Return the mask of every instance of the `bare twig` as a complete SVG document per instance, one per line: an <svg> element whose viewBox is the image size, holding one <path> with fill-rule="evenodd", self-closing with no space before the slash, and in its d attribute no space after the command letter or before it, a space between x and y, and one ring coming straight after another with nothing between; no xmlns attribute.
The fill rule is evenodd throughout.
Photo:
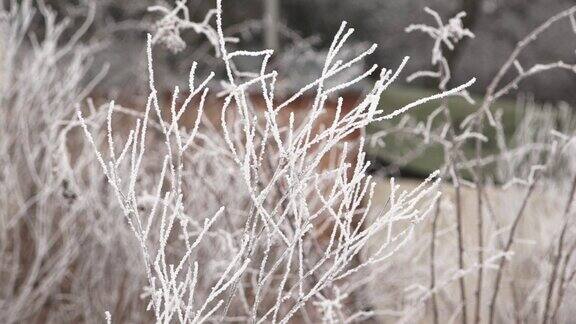
<svg viewBox="0 0 576 324"><path fill-rule="evenodd" d="M552 272L548 281L548 284L542 322L544 324L548 323L550 319L550 307L552 303L553 293L556 283L560 262L562 258L564 250L565 238L569 225L569 216L574 198L574 196L576 189L576 176L574 176L569 193L562 218L563 222L562 230L558 239L557 249L553 259L553 265Z"/></svg>
<svg viewBox="0 0 576 324"><path fill-rule="evenodd" d="M513 221L509 232L507 241L504 247L504 252L505 254L509 253L511 247L514 241L516 230L525 212L526 207L530 198L534 191L538 182L541 177L540 173L530 184L523 199L520 207ZM505 256L500 259L492 291L492 295L489 304L489 323L494 323L496 303L500 288L503 272L508 258Z"/></svg>

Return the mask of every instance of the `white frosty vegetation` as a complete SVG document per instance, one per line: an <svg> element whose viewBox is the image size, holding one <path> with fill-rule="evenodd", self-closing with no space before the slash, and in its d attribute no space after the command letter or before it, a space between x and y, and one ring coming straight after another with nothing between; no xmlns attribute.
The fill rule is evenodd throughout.
<svg viewBox="0 0 576 324"><path fill-rule="evenodd" d="M576 66L560 61L524 67L520 62L520 56L527 47L553 25L559 22L568 22L573 26L576 7L572 7L550 18L520 41L489 84L477 110L458 122L454 119L450 100L445 100L421 122L407 116L396 124L383 124L372 140L374 144L382 145L392 138L410 138L415 144L414 153L405 154L394 161L404 166L433 147L441 149L443 160L440 170L442 178L450 181L455 196L448 201L437 201L431 226L428 283L411 283L412 302L398 315L403 320L413 320L419 316L430 316L431 322L438 323L446 317L466 323L473 322L525 321L529 319L541 319L545 323L563 318L559 311L572 277L566 273L574 273L573 252L576 246L567 244L574 241L574 236L568 238L572 222L567 219L571 213L576 183L572 164L574 159L573 150L574 117L568 107L539 107L531 100L519 101L516 113L518 119L513 134L503 126L503 110L492 111L496 101L517 88L524 79L549 70L561 70L576 71ZM436 78L439 90L445 89L452 77L446 57L446 51L452 51L464 37L474 38L473 34L462 26L463 13L459 13L445 24L438 13L430 9L424 9L435 20L435 26L421 24L408 26L406 32L423 32L433 39L431 62L435 70L417 72L408 77L409 82L419 78ZM538 210L554 204L564 206L542 219L526 219L532 208ZM412 245L400 259L422 254L422 243ZM512 261L516 268L539 264L526 275L517 269L509 269ZM462 196L466 190L475 196L474 203L466 202ZM507 212L499 213L493 206L504 200ZM535 241L539 244L513 250L513 245ZM475 101L465 92L461 94L472 105ZM501 297L505 285L511 286L505 298ZM431 314L426 315L423 306L430 306ZM544 195L536 204L537 192ZM424 270L417 267L416 272L421 276ZM484 134L495 133L491 140ZM550 224L560 224L560 231ZM451 248L452 254L446 252L447 245ZM489 145L493 145L492 151L485 148ZM547 190L558 194L544 194ZM518 296L529 294L528 298Z"/></svg>
<svg viewBox="0 0 576 324"><path fill-rule="evenodd" d="M462 120L454 117L451 96L473 102L467 90L474 80L451 89L452 76L445 55L474 34L463 27L464 12L446 21L430 8L433 25L410 25L406 30L431 36L431 69L407 76L409 81L424 77L437 82L439 93L399 107L382 107L381 97L400 75L408 60L404 59L395 70L362 64L377 46L350 46L353 30L343 23L327 51L311 58L315 65L324 57L318 75L288 81L282 70L289 70L292 57L273 62L273 51L235 50L243 44L223 30L221 1L199 22L191 21L186 0L175 0L174 7L154 6L149 10L159 18L147 42L149 93L142 108L85 100L106 71L88 78L93 53L99 46L80 43L94 16L93 6L77 29L68 28L72 20L61 20L43 1L12 1L0 14L0 312L3 323L104 321L108 323L235 322L363 322L371 319L413 322L563 322L573 318L576 271L576 237L573 224L573 199L576 188L574 138L576 119L568 105L538 107L530 98L519 102L517 110L525 110L511 134L497 100L515 90L524 79L552 69L574 72L574 64L554 61L529 66L520 54L556 23L575 24L575 7L555 15L519 42L487 88L476 109ZM393 156L393 149L385 153L394 164L403 165L435 148L443 152L438 170L412 186L401 188L393 177L380 186L369 174L362 130L370 124L381 126L369 144L381 144L394 137L410 138L413 152ZM223 73L200 74L200 64L191 63L187 89L174 88L169 99L161 92L153 61L157 44L179 52L187 47L180 34L186 31L200 34L212 48ZM435 105L431 113L419 122L406 113L422 104ZM361 83L365 93L351 107L343 93ZM42 35L33 35L30 26L42 23ZM385 199L373 199L386 186ZM258 66L246 72L244 66Z"/></svg>
<svg viewBox="0 0 576 324"><path fill-rule="evenodd" d="M175 9L153 8L166 14L162 21L172 21L169 32L163 29L148 39L148 56L150 92L144 112L126 137L116 136L113 131L115 105L86 117L78 109L78 116L87 138L97 153L97 159L139 244L148 282L143 297L149 299L149 307L158 322L202 322L208 320L249 320L255 322L286 322L295 317L312 322L322 319L328 322L358 320L372 316L349 285L350 279L385 261L408 242L415 227L430 211L438 197L438 174L434 173L415 190L403 191L392 181L389 202L374 221L367 222L375 183L366 173L367 166L362 141L353 152L344 140L350 134L375 121L393 118L424 102L459 93L475 81L384 114L378 108L380 96L398 76L407 60L395 71L374 66L347 82L329 87L324 85L332 77L358 63L374 51L375 45L348 61L337 60L338 53L353 32L343 23L329 49L321 76L283 101L275 97L276 72L266 70L273 51L228 51L222 29L221 0L215 10L216 28L209 27L210 16L200 25L189 23L182 0ZM163 107L154 84L152 43L166 37L177 38L180 26L190 26L207 35L221 57L227 73L220 107L204 106L211 94L207 85L213 74L198 82L195 63L190 70L188 94L181 101L176 87L169 107ZM371 90L346 114L341 113L342 99L338 101L336 116L331 124L317 129L327 98L375 73L380 75ZM311 92L314 98L302 122L296 125L293 112L286 124L277 117L296 100ZM261 70L249 73L236 71L233 61L240 56L261 60ZM196 110L196 123L187 129L178 123L185 110ZM219 109L221 125L210 125L202 115L206 109ZM90 131L104 113L106 117L106 136ZM381 237L378 249L369 254L363 254L363 248L375 236ZM256 91L263 100L263 113L258 113L250 100ZM322 161L338 149L329 167L321 167Z"/></svg>

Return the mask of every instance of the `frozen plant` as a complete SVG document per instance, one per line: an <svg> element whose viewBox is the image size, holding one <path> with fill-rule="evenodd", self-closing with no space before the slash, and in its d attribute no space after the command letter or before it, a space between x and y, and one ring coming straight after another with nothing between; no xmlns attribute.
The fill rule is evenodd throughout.
<svg viewBox="0 0 576 324"><path fill-rule="evenodd" d="M573 223L570 218L576 185L574 174L566 178L567 167L573 163L573 119L568 111L555 111L558 107L538 107L533 103L518 105L521 109L513 134L506 133L503 124L503 111L493 111L499 100L517 88L523 80L543 72L556 69L576 71L575 65L559 61L525 67L519 60L524 50L553 25L559 22L568 22L574 27L576 7L571 7L551 17L521 40L489 84L483 97L473 113L464 116L462 122L456 123L448 100L444 100L424 121L419 122L407 117L400 122L375 134L374 143L385 143L382 137L405 136L418 144L414 155L398 157L394 160L406 163L421 155L430 147L442 147L442 178L452 182L454 197L446 202L437 202L430 226L429 251L428 267L429 283L410 284L417 292L415 302L405 307L401 315L402 320L431 317L432 322L439 323L444 316L465 323L540 320L547 323L570 317L567 306L563 315L561 305L566 303L574 264L573 259L574 244ZM426 7L426 12L433 16L437 26L411 25L405 30L424 32L433 39L432 62L435 70L415 72L408 80L424 77L437 79L440 91L445 88L451 77L445 57L445 52L453 49L463 37L474 37L471 32L461 26L462 12L444 24L438 13ZM528 215L550 205L562 205L542 219L527 219ZM473 204L467 206L463 195L468 190L473 197ZM443 250L448 246L456 251L456 258L449 258ZM503 212L494 207L503 199L507 209ZM415 247L407 254L420 256L423 250ZM515 247L529 241L539 242L523 249ZM464 93L460 94L472 105L476 105L471 97ZM560 229L550 225L560 223ZM419 275L425 272L419 267Z"/></svg>
<svg viewBox="0 0 576 324"><path fill-rule="evenodd" d="M107 110L85 117L78 109L78 117L125 218L138 242L148 280L144 295L158 322L197 322L227 320L285 323L296 317L306 322L361 319L373 316L350 289L353 279L388 259L409 241L416 226L429 212L438 197L438 174L434 173L414 190L402 191L392 180L389 204L372 223L366 222L375 185L368 174L362 140L353 152L346 140L348 135L374 121L391 119L425 102L457 94L472 84L474 79L457 88L414 102L385 115L378 107L380 96L399 75L407 60L395 71L383 68L369 93L347 113L342 113L342 99L338 100L335 117L328 123L321 124L328 96L353 85L378 71L376 65L348 81L328 87L328 80L352 67L374 51L375 45L346 61L334 60L353 31L343 23L330 47L320 76L283 100L275 98L276 71L266 71L272 50L228 52L222 26L221 0L215 9L217 45L227 77L219 100L213 99L207 86L214 74L198 83L195 63L190 70L188 94L180 101L180 90L176 87L168 106L164 107L155 86L152 53L153 36L148 39L150 91L144 112L124 139L113 134L113 112L125 110L111 103ZM314 95L304 118L297 122L290 105L309 92ZM261 61L259 71L247 73L236 71L233 61L241 56ZM91 129L104 113L106 117L106 136L92 135ZM376 235L384 238L377 250L365 255L363 249ZM217 110L219 125L211 124L205 116L211 108ZM189 112L196 120L187 128L178 122ZM168 16L182 8L186 1L179 1L175 10L161 10Z"/></svg>
<svg viewBox="0 0 576 324"><path fill-rule="evenodd" d="M6 9L0 9L0 250L0 311L3 323L40 322L66 322L100 318L109 305L117 305L116 309L130 321L143 321L143 316L131 310L137 305L142 282L137 272L130 268L132 240L125 229L116 218L107 217L106 211L113 210L101 188L101 173L92 163L92 154L79 145L78 121L74 120L74 106L84 98L102 78L107 69L91 77L89 70L97 45L84 44L81 40L91 24L95 8L90 6L85 18L72 32L70 19L58 19L57 14L42 1L26 1L11 1ZM44 31L41 35L31 32L32 24L40 24ZM121 281L129 273L133 273L132 281Z"/></svg>

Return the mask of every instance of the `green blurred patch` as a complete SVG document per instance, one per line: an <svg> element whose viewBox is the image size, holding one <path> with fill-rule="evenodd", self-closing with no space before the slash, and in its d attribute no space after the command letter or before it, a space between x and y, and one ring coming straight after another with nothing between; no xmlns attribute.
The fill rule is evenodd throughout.
<svg viewBox="0 0 576 324"><path fill-rule="evenodd" d="M385 146L378 146L368 145L367 152L372 158L387 164L392 162L392 157L401 157L414 150L418 146L415 140L410 141L400 136L393 135L384 140ZM421 98L438 93L431 90L411 87L394 87L385 92L379 105L385 113L389 113ZM400 169L405 173L418 176L425 176L437 169L444 163L444 153L440 145L434 145L419 153L417 157ZM501 110L503 128L507 138L514 133L517 124L521 116L514 100L502 99L492 106L492 112ZM477 110L482 101L480 96L471 96L477 102L473 105L460 97L452 97L448 100L450 113L457 129L466 117ZM440 104L439 100L435 100L414 108L407 113L418 121L426 122L428 117ZM482 132L489 140L483 144L483 152L488 154L497 152L497 144L495 138L495 130L487 124ZM391 121L371 124L367 129L368 135L373 134L383 128L398 123L400 116ZM464 154L468 157L473 157L475 153L475 142L470 140L463 147ZM436 118L441 120L442 116Z"/></svg>

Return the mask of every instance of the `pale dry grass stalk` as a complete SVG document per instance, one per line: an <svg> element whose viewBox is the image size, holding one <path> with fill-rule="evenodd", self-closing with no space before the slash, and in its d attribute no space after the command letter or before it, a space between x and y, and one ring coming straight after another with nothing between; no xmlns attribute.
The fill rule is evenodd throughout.
<svg viewBox="0 0 576 324"><path fill-rule="evenodd" d="M553 257L553 268L548 284L545 305L542 322L547 323L555 317L553 315L551 319L550 313L549 313L553 297L553 293L556 285L560 262L564 253L566 235L570 222L569 218L573 203L575 191L576 191L576 177L574 177L571 186L562 217L563 221L562 229L558 240L556 253ZM558 298L556 303L560 304L560 298Z"/></svg>

